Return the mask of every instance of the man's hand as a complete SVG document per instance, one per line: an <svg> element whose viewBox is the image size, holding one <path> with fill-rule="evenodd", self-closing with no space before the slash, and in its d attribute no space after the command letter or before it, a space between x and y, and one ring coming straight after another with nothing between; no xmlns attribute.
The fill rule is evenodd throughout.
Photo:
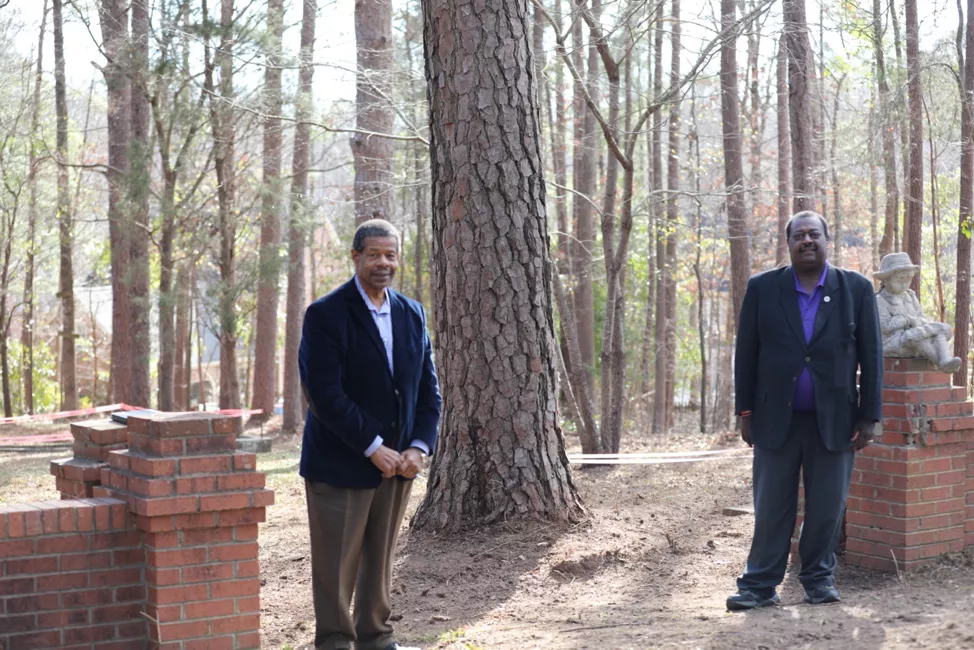
<svg viewBox="0 0 974 650"><path fill-rule="evenodd" d="M741 436L742 440L750 447L753 447L750 429L751 420L750 415L740 417Z"/></svg>
<svg viewBox="0 0 974 650"><path fill-rule="evenodd" d="M401 453L398 469L398 474L407 479L414 479L418 473L422 469L423 455L421 451L413 446Z"/></svg>
<svg viewBox="0 0 974 650"><path fill-rule="evenodd" d="M868 420L858 420L853 429L853 434L851 440L856 451L863 449L873 441L875 434L875 422Z"/></svg>
<svg viewBox="0 0 974 650"><path fill-rule="evenodd" d="M382 472L383 478L391 478L397 474L397 470L400 464L401 456L398 452L382 444L369 458L376 467Z"/></svg>

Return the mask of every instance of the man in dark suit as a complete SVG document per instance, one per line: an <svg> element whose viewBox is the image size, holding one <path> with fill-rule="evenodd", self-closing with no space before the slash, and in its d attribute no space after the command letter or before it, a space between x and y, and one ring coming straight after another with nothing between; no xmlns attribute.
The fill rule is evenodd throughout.
<svg viewBox="0 0 974 650"><path fill-rule="evenodd" d="M305 480L310 529L317 650L369 650L411 650L397 644L389 621L391 572L398 531L406 508L413 479L436 444L441 401L423 306L391 289L398 263L400 236L386 220L370 220L357 227L351 250L356 276L333 292L313 303L305 313L299 359L302 386L309 405L303 438L300 473Z"/></svg>
<svg viewBox="0 0 974 650"><path fill-rule="evenodd" d="M738 592L727 599L728 610L743 610L777 604L776 589L784 577L797 511L799 473L804 477L805 513L799 544L801 567L799 578L805 590L805 601L816 605L841 600L834 584L835 555L856 451L872 442L875 423L881 420L882 342L872 282L860 274L827 265L828 225L820 215L806 210L791 217L786 230L791 265L751 277L741 307L735 362L736 411L740 419L742 439L754 449L753 467L754 535L745 570L737 580Z"/></svg>

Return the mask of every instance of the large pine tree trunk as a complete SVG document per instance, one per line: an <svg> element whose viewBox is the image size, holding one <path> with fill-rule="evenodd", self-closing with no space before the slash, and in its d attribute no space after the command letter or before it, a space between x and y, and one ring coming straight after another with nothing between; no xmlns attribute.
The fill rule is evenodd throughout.
<svg viewBox="0 0 974 650"><path fill-rule="evenodd" d="M779 42L779 50L776 62L777 82L777 174L778 186L777 209L777 228L775 262L777 266L784 264L788 257L788 251L786 237L786 224L791 214L790 139L788 97L789 93L788 82L788 59L786 43L782 37Z"/></svg>
<svg viewBox="0 0 974 650"><path fill-rule="evenodd" d="M880 0L873 0L874 43L878 89L878 111L880 128L882 139L885 192L885 215L883 235L879 248L879 256L881 257L893 251L896 237L899 208L899 191L895 155L895 139L894 135L895 117L890 99L890 90L887 78L883 42L882 24L880 18L882 11Z"/></svg>
<svg viewBox="0 0 974 650"><path fill-rule="evenodd" d="M906 42L908 73L909 115L909 132L910 162L907 207L904 234L906 251L914 263L921 263L921 231L923 200L923 147L920 70L918 35L918 24L916 0L905 0L906 26ZM914 277L911 287L918 296L920 288L919 273Z"/></svg>
<svg viewBox="0 0 974 650"><path fill-rule="evenodd" d="M303 315L307 305L307 293L305 255L307 237L308 207L307 194L308 170L310 163L310 128L307 121L311 114L312 103L313 61L317 0L303 0L303 9L300 50L299 95L296 108L297 124L295 128L292 167L291 204L289 230L289 252L285 344L282 430L294 433L303 422L304 404L298 369L298 350L301 336Z"/></svg>
<svg viewBox="0 0 974 650"><path fill-rule="evenodd" d="M731 262L731 308L735 322L739 314L750 271L749 247L747 241L747 220L743 182L742 143L740 132L740 118L736 56L736 42L730 37L721 44L721 114L722 118L725 182L728 193L726 203ZM736 21L736 9L734 0L721 0L722 24L725 30ZM779 188L781 171L779 167Z"/></svg>
<svg viewBox="0 0 974 650"><path fill-rule="evenodd" d="M108 210L113 314L112 319L111 360L110 376L111 388L109 392L114 402L131 402L133 345L131 323L131 297L128 270L130 263L130 218L126 198L126 178L129 164L130 116L130 82L125 68L128 49L128 0L101 0L99 7L99 20L108 62L103 69L107 92L108 179L109 199Z"/></svg>
<svg viewBox="0 0 974 650"><path fill-rule="evenodd" d="M130 171L128 181L128 207L131 212L130 257L126 272L130 278L130 300L129 307L132 349L130 399L132 404L149 408L151 404L150 369L151 337L150 331L149 246L150 237L149 206L152 155L150 137L150 104L145 90L148 80L149 0L134 0L131 4L132 59Z"/></svg>
<svg viewBox="0 0 974 650"><path fill-rule="evenodd" d="M282 107L281 67L283 23L283 0L270 0L267 9L266 63L264 85L263 163L263 181L261 211L261 238L259 258L259 285L258 289L252 409L262 410L263 414L256 417L265 422L273 413L275 398L275 365L277 346L277 328L281 263L280 249L281 237L280 210L282 193L281 180L282 133L280 116Z"/></svg>
<svg viewBox="0 0 974 650"><path fill-rule="evenodd" d="M540 143L539 109L533 80L530 35L531 14L527 0L493 0L459 6L452 0L424 0L427 76L429 86L433 193L433 258L436 269L436 353L445 398L440 445L433 462L427 495L414 520L418 526L442 529L522 518L562 521L577 521L583 512L569 468L557 411L556 339L551 304L552 263L550 259ZM480 104L467 102L473 89Z"/></svg>
<svg viewBox="0 0 974 650"><path fill-rule="evenodd" d="M968 386L968 368L971 285L971 233L974 228L972 221L972 192L974 188L974 0L967 0L966 53L963 69L962 117L959 212L959 225L957 237L956 280L956 300L954 330L954 355L961 358L961 367L954 376L954 385Z"/></svg>
<svg viewBox="0 0 974 650"><path fill-rule="evenodd" d="M61 304L60 363L61 410L72 410L77 408L77 392L75 338L75 309L73 289L73 249L74 231L68 172L68 116L67 109L63 29L62 0L53 0L55 76L55 106L57 126L56 142L58 161L57 186L57 208L59 231L59 283L58 294Z"/></svg>
<svg viewBox="0 0 974 650"><path fill-rule="evenodd" d="M29 158L29 187L27 237L25 256L25 278L22 317L21 341L22 345L22 370L24 411L29 414L34 414L33 393L34 366L33 362L34 322L34 276L35 268L38 185L37 175L39 163L37 153L41 147L31 144ZM29 137L32 144L37 138L40 118L43 63L43 48L48 8L47 0L44 0L41 25L39 31L35 78L33 92L32 113Z"/></svg>
<svg viewBox="0 0 974 650"><path fill-rule="evenodd" d="M805 9L805 0L783 0L783 39L789 56L789 105L792 165L793 211L815 210L815 182L813 177L814 149L812 116L814 109L812 98L811 85L814 78Z"/></svg>
<svg viewBox="0 0 974 650"><path fill-rule="evenodd" d="M357 83L356 106L357 128L363 132L387 134L392 132L394 119L391 101L391 77L393 73L392 0L355 0L355 27L357 50ZM355 179L354 183L356 216L360 222L375 217L391 219L393 198L393 140L381 137L370 137L359 133L353 136L351 143L355 167Z"/></svg>

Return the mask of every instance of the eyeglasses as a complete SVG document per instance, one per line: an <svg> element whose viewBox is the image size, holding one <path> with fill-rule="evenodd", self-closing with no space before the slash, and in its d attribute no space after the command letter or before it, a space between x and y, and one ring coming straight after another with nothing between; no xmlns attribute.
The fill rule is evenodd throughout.
<svg viewBox="0 0 974 650"><path fill-rule="evenodd" d="M823 238L823 234L819 231L815 230L809 231L796 231L791 234L790 240L795 243L803 241L807 237L813 241L817 241Z"/></svg>

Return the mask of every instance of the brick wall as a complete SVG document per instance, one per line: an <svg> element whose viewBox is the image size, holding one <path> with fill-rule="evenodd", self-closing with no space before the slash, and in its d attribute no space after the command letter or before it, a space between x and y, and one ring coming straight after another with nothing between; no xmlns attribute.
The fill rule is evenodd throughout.
<svg viewBox="0 0 974 650"><path fill-rule="evenodd" d="M887 358L885 362L882 433L878 440L857 455L847 508L847 527L846 561L854 565L885 570L910 569L935 556L961 550L974 539L967 522L968 502L974 503L974 493L969 492L969 450L974 442L974 405L967 400L964 388L951 386L951 377L924 360Z"/></svg>
<svg viewBox="0 0 974 650"><path fill-rule="evenodd" d="M240 418L190 412L129 419L127 427L104 421L71 425L76 441L73 458L52 462L51 469L63 500L0 508L0 650L67 648L74 650L244 650L260 648L258 530L274 492L264 489L264 475L256 471L256 455L236 451L235 442L242 425Z"/></svg>
<svg viewBox="0 0 974 650"><path fill-rule="evenodd" d="M57 648L111 650L142 647L147 625L140 615L146 603L145 558L141 534L137 531L124 503L113 499L78 499L35 503L26 505L0 506L0 647L4 650L25 650L33 648Z"/></svg>

